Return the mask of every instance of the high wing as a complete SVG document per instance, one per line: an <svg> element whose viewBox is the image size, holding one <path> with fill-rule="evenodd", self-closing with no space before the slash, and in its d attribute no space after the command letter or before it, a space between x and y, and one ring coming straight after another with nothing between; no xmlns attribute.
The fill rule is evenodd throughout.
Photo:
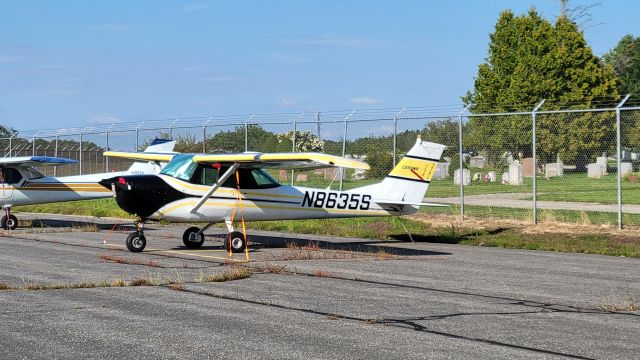
<svg viewBox="0 0 640 360"><path fill-rule="evenodd" d="M24 166L27 167L32 166L36 167L49 166L54 166L70 164L76 163L79 161L70 159L64 158L41 156L26 156L24 157L12 157L0 158L0 166L3 165Z"/></svg>
<svg viewBox="0 0 640 360"><path fill-rule="evenodd" d="M370 168L368 164L358 161L342 157L318 153L242 153L238 154L211 154L195 155L192 161L200 163L238 163L240 167L247 168L267 168L290 169L314 169L330 167L339 167L355 169L369 170Z"/></svg>
<svg viewBox="0 0 640 360"><path fill-rule="evenodd" d="M177 153L164 153L142 152L127 152L105 151L104 156L134 160L147 161L169 162Z"/></svg>

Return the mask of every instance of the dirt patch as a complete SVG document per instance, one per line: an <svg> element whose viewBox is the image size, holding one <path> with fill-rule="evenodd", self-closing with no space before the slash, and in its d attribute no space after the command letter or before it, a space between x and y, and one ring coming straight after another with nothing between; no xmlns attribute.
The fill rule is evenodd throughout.
<svg viewBox="0 0 640 360"><path fill-rule="evenodd" d="M418 213L407 217L413 220L423 222L428 224L435 229L451 229L452 226L460 230L490 231L500 228L507 228L518 233L535 235L546 234L577 235L606 235L620 242L636 242L640 235L640 228L636 227L625 228L624 230L618 230L615 225L600 225L563 223L555 221L542 219L537 225L533 225L527 220L466 217L463 223L457 215Z"/></svg>

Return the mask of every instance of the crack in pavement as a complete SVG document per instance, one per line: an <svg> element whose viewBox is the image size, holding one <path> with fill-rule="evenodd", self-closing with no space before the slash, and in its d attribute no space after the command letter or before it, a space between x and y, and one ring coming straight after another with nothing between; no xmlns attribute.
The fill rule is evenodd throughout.
<svg viewBox="0 0 640 360"><path fill-rule="evenodd" d="M173 289L163 286L165 288L172 291L178 291L201 296L213 297L219 299L275 308L284 310L301 312L309 314L324 316L334 319L341 319L354 321L367 324L380 324L405 329L410 329L421 332L461 340L471 341L496 346L509 348L556 356L561 356L576 359L593 360L593 358L550 350L502 342L496 340L492 340L449 333L443 331L433 330L409 320L368 319L354 316L339 314L304 308L301 308L261 301L229 296L220 294L215 294L204 291L192 289ZM539 313L537 312L514 312L513 315L532 313Z"/></svg>

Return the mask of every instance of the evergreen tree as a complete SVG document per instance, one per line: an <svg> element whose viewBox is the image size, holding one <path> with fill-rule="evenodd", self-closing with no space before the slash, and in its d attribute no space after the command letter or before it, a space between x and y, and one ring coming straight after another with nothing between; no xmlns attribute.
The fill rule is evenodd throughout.
<svg viewBox="0 0 640 360"><path fill-rule="evenodd" d="M547 100L546 109L592 107L596 99L605 98L616 99L618 95L617 88L617 79L611 67L603 63L594 55L576 24L564 16L560 16L553 25L538 14L534 8L525 15L516 16L510 11L502 12L490 39L488 59L479 67L473 92L468 92L463 99L466 103L472 103L471 112L478 113L521 111L530 111L542 98ZM610 147L613 139L613 117L604 115L584 114L563 116L541 116L537 124L539 150L543 158L553 159L557 153L565 160L574 160L579 156L591 156ZM470 134L465 141L468 146L496 152L505 151L527 155L531 153L531 116L499 116L491 118L470 118Z"/></svg>

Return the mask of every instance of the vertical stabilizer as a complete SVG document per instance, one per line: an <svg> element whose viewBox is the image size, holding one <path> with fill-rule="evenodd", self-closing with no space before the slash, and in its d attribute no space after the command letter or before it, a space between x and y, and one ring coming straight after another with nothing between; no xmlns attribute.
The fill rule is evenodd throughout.
<svg viewBox="0 0 640 360"><path fill-rule="evenodd" d="M419 136L415 144L377 187L374 198L407 203L421 203L428 189L431 180L446 146L440 144L424 141L423 142Z"/></svg>

